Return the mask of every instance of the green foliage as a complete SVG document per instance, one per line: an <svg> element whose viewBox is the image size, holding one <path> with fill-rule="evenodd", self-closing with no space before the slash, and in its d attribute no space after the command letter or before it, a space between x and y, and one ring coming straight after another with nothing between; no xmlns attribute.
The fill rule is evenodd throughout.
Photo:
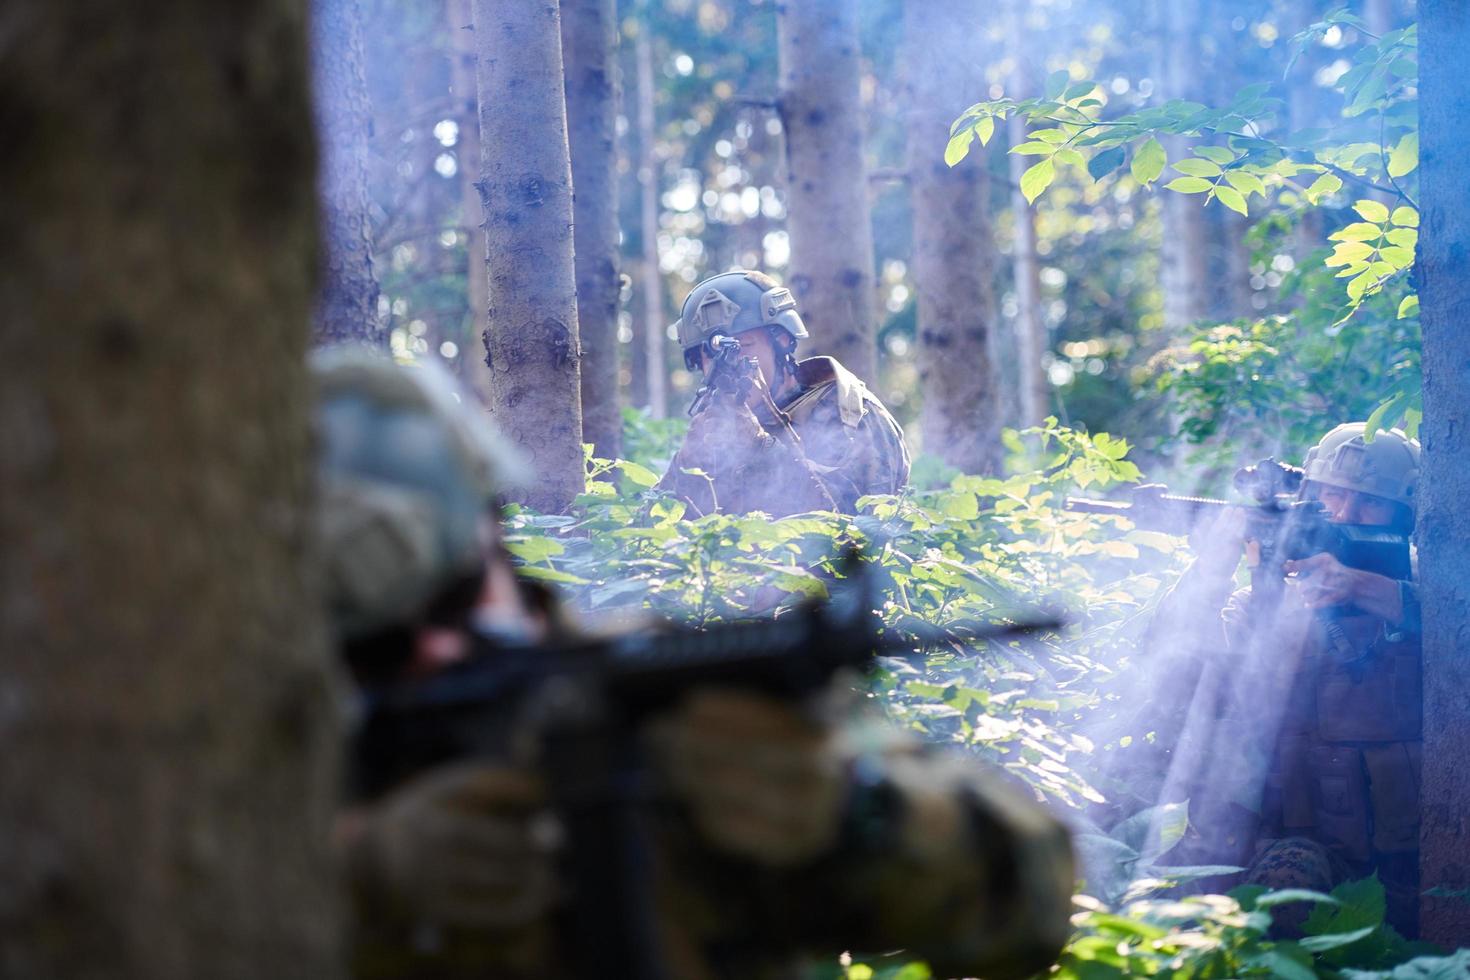
<svg viewBox="0 0 1470 980"><path fill-rule="evenodd" d="M1261 201L1255 213L1299 218L1303 208L1322 208L1335 225L1339 200L1348 189L1353 216L1330 234L1331 252L1283 291L1301 307L1286 321L1239 324L1222 331L1211 325L1191 343L1188 355L1158 362L1154 367L1182 365L1187 376L1161 379L1159 389L1182 396L1185 437L1198 442L1236 423L1258 424L1268 403L1291 417L1345 407L1347 414L1319 416L1316 435L1337 420L1370 417L1372 428L1401 424L1413 429L1418 422L1417 300L1408 281L1418 240L1417 29L1412 26L1374 38L1351 13L1338 9L1293 38L1294 57L1344 25L1366 39L1335 86L1342 99L1341 121L1329 129L1286 134L1279 124L1282 105L1267 82L1248 85L1222 106L1178 100L1109 115L1107 87L1093 82L1056 79L1041 98L989 100L970 107L953 125L950 162L963 158L974 141L986 143L992 120L1021 115L1032 127L1011 153L1039 157L1022 179L1022 191L1033 201L1068 167L1096 181L1122 171L1126 157L1130 179L1146 188L1163 178L1166 166L1176 174L1163 187L1252 217L1251 198ZM1365 352L1339 336L1355 318L1387 336ZM1161 135L1190 140L1189 155L1169 162ZM1311 443L1288 421L1290 431L1266 428L1290 447ZM1334 371L1322 348L1347 351L1350 370ZM1336 287L1313 273L1318 267L1344 282ZM1373 300L1390 296L1392 307ZM1365 391L1373 402L1360 406Z"/></svg>

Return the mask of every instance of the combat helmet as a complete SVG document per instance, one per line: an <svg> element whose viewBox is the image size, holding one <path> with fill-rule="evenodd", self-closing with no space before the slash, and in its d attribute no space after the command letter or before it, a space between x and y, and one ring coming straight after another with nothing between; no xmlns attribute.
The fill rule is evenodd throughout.
<svg viewBox="0 0 1470 980"><path fill-rule="evenodd" d="M309 363L315 379L320 481L319 526L325 558L328 600L339 638L348 642L412 621L456 582L477 581L484 565L489 506L498 491L521 480L525 469L472 399L443 368L432 364L405 366L363 348L344 346L315 351Z"/></svg>
<svg viewBox="0 0 1470 980"><path fill-rule="evenodd" d="M1366 423L1340 424L1325 436L1308 452L1304 465L1304 480L1347 489L1393 501L1415 512L1421 445L1398 429L1379 430L1370 442L1365 437Z"/></svg>
<svg viewBox="0 0 1470 980"><path fill-rule="evenodd" d="M790 291L764 272L745 270L734 270L705 279L696 285L686 299L675 327L678 341L685 354L686 365L695 370L698 364L698 348L716 334L731 335L763 327L779 329L789 337L789 347L794 350L796 342L808 338L808 332L796 308L796 303Z"/></svg>

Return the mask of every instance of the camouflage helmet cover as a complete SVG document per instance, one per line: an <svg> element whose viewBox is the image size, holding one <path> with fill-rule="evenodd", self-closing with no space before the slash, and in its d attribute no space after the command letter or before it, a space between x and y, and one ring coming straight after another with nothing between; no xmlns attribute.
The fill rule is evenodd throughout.
<svg viewBox="0 0 1470 980"><path fill-rule="evenodd" d="M1308 452L1304 466L1305 480L1347 489L1397 502L1415 511L1421 446L1398 429L1379 430L1370 442L1365 437L1366 423L1347 423L1336 427Z"/></svg>
<svg viewBox="0 0 1470 980"><path fill-rule="evenodd" d="M808 332L798 312L792 293L767 274L758 271L736 270L707 278L696 285L685 300L676 328L679 345L686 351L703 343L716 334L732 335L762 327L775 327L783 330L795 340L807 339Z"/></svg>
<svg viewBox="0 0 1470 980"><path fill-rule="evenodd" d="M413 620L445 587L478 571L484 560L487 507L498 490L521 479L523 466L447 371L435 365L406 366L362 348L340 347L315 351L310 362L315 379L321 491L319 526L325 557L329 603L338 632L347 639Z"/></svg>

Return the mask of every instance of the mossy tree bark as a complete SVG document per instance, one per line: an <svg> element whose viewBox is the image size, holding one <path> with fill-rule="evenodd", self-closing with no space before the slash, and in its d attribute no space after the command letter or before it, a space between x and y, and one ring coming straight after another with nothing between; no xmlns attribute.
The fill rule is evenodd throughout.
<svg viewBox="0 0 1470 980"><path fill-rule="evenodd" d="M312 75L320 151L319 183L322 249L322 276L316 308L315 335L318 342L357 341L385 347L387 341L378 316L379 286L373 269L367 176L368 139L371 118L363 60L361 0L311 0Z"/></svg>
<svg viewBox="0 0 1470 980"><path fill-rule="evenodd" d="M513 3L475 0L475 23L481 154L480 196L485 219L489 297L486 357L491 383L491 410L496 422L530 459L537 473L535 484L519 492L519 500L544 511L564 511L584 486L578 331L573 243L573 205L563 82L559 12L556 0L519 0Z"/></svg>
<svg viewBox="0 0 1470 980"><path fill-rule="evenodd" d="M1420 90L1422 229L1417 262L1423 336L1423 454L1418 541L1424 628L1424 744L1422 781L1421 890L1439 888L1461 893L1470 886L1470 726L1464 707L1470 703L1470 675L1463 666L1470 643L1470 513L1463 502L1470 497L1470 370L1466 366L1467 328L1470 318L1470 192L1470 161L1464 145L1470 130L1470 82L1463 70L1463 54L1470 46L1470 8L1458 0L1421 0L1419 7L1421 47ZM1423 937L1450 946L1470 945L1470 907L1461 898L1425 896L1420 907Z"/></svg>
<svg viewBox="0 0 1470 980"><path fill-rule="evenodd" d="M0 386L0 866L0 975L12 978L328 978L337 975L337 907L325 844L336 779L336 738L317 585L310 563L312 475L306 366L316 269L314 166L304 3L168 0L149 9L17 0L6 13L26 30L0 32L0 130L9 135L0 163L0 234L10 247L0 271L1 340L18 365Z"/></svg>
<svg viewBox="0 0 1470 980"><path fill-rule="evenodd" d="M569 140L574 196L574 225L578 328L582 351L581 374L583 437L601 458L615 458L620 452L622 431L618 384L619 348L617 335L620 291L617 164L615 133L619 99L616 52L618 35L616 0L561 0L563 58L567 67L565 83Z"/></svg>
<svg viewBox="0 0 1470 980"><path fill-rule="evenodd" d="M778 53L780 65L780 110L786 145L788 231L791 243L789 284L811 333L810 347L833 356L866 381L874 383L877 363L874 255L860 87L860 55L856 5L836 0L783 0L778 5Z"/></svg>
<svg viewBox="0 0 1470 980"><path fill-rule="evenodd" d="M990 473L1000 463L1002 414L994 352L996 313L992 282L999 260L991 230L986 149L976 145L966 159L949 168L939 151L947 141L951 125L983 87L984 77L976 69L979 20L959 5L907 0L904 9L904 69L908 83L908 154L913 223L913 277L917 300L917 363L923 400L920 417L922 448L967 473Z"/></svg>

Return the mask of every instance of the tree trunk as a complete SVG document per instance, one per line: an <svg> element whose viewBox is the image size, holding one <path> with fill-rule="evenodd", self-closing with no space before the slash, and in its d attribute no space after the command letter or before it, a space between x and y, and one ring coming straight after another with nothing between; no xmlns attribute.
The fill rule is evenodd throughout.
<svg viewBox="0 0 1470 980"><path fill-rule="evenodd" d="M466 249L466 284L469 320L461 338L460 377L485 406L491 403L490 371L480 353L488 342L488 316L487 251L483 212L477 187L480 146L473 0L449 0L446 8L449 19L450 82L454 116L459 126L456 148L461 194L461 226L468 239Z"/></svg>
<svg viewBox="0 0 1470 980"><path fill-rule="evenodd" d="M1017 383L1019 389L1020 423L1022 427L1038 426L1050 413L1050 387L1042 356L1050 346L1047 328L1043 314L1035 209L1019 190L1020 177L1032 163L1026 157L1008 153L1007 160L1012 184L1011 201L1013 220L1015 224L1013 271L1017 305L1016 329ZM1014 98L1025 99L1037 95L1033 64L1027 54L1028 35L1022 19L1027 5L1021 0L1012 0L1008 10L1012 48L1017 61L1013 80ZM1021 115L1013 115L1008 121L1008 133L1012 146L1024 141L1026 122Z"/></svg>
<svg viewBox="0 0 1470 980"><path fill-rule="evenodd" d="M1160 259L1165 329L1174 337L1205 315L1207 276L1207 245L1205 216L1199 196L1160 191L1164 238ZM1161 25L1160 96L1166 99L1196 99L1199 84L1197 31L1200 18L1198 0L1158 0L1155 8ZM1188 140L1182 137L1165 137L1162 141L1171 162L1188 156Z"/></svg>
<svg viewBox="0 0 1470 980"><path fill-rule="evenodd" d="M618 392L619 243L615 133L619 97L616 60L617 28L616 0L562 0L562 45L567 72L565 83L569 141L573 182L577 318L582 351L581 390L584 440L593 444L596 456L615 459L620 454L622 429Z"/></svg>
<svg viewBox="0 0 1470 980"><path fill-rule="evenodd" d="M967 473L991 473L1000 462L1001 409L992 347L995 315L992 279L998 260L990 227L987 152L977 145L966 159L951 169L942 157L951 124L983 86L983 77L975 70L977 23L954 7L925 0L908 0L904 7L904 64L908 79L908 153L913 222L913 280L917 298L916 355L922 398L920 421L923 449Z"/></svg>
<svg viewBox="0 0 1470 980"><path fill-rule="evenodd" d="M642 356L649 413L654 419L667 416L667 341L664 305L664 287L658 247L659 169L655 146L657 135L650 21L646 1L640 5L635 48L638 82L637 118L639 155L637 174L640 187L640 228L642 247L640 270Z"/></svg>
<svg viewBox="0 0 1470 980"><path fill-rule="evenodd" d="M778 5L778 47L781 81L780 107L786 143L788 229L792 245L789 282L816 349L834 356L860 377L872 381L876 375L876 310L873 242L867 182L856 5L825 0L783 0Z"/></svg>
<svg viewBox="0 0 1470 980"><path fill-rule="evenodd" d="M368 137L371 119L364 68L361 3L357 0L311 0L312 75L320 151L319 183L321 224L322 276L316 305L315 338L320 343L352 341L386 345L378 314L379 286L373 269L367 179Z"/></svg>
<svg viewBox="0 0 1470 980"><path fill-rule="evenodd" d="M578 334L572 223L572 193L563 83L559 15L556 0L474 0L482 174L478 186L485 218L489 294L486 362L490 370L492 414L500 428L530 459L537 473L535 484L520 491L517 499L543 511L564 511L584 487Z"/></svg>
<svg viewBox="0 0 1470 980"><path fill-rule="evenodd" d="M1423 457L1418 541L1424 628L1424 743L1422 784L1421 891L1437 887L1463 893L1470 885L1470 723L1464 708L1470 701L1470 676L1462 666L1470 637L1470 515L1463 502L1470 497L1470 375L1465 368L1466 324L1470 322L1470 296L1463 287L1470 278L1470 160L1462 150L1470 127L1470 83L1463 70L1463 54L1470 46L1470 8L1458 0L1420 0L1421 61L1420 66L1421 173L1423 225L1418 257L1423 343ZM1425 938L1451 946L1470 944L1470 906L1458 897L1424 897L1420 927Z"/></svg>
<svg viewBox="0 0 1470 980"><path fill-rule="evenodd" d="M150 9L14 0L0 48L1 129L9 135L0 166L0 231L9 251L0 272L1 340L18 365L0 386L0 821L0 976L144 979L336 977L338 906L325 844L336 779L336 737L317 582L309 567L312 486L305 365L316 275L314 161L304 5L172 1Z"/></svg>

